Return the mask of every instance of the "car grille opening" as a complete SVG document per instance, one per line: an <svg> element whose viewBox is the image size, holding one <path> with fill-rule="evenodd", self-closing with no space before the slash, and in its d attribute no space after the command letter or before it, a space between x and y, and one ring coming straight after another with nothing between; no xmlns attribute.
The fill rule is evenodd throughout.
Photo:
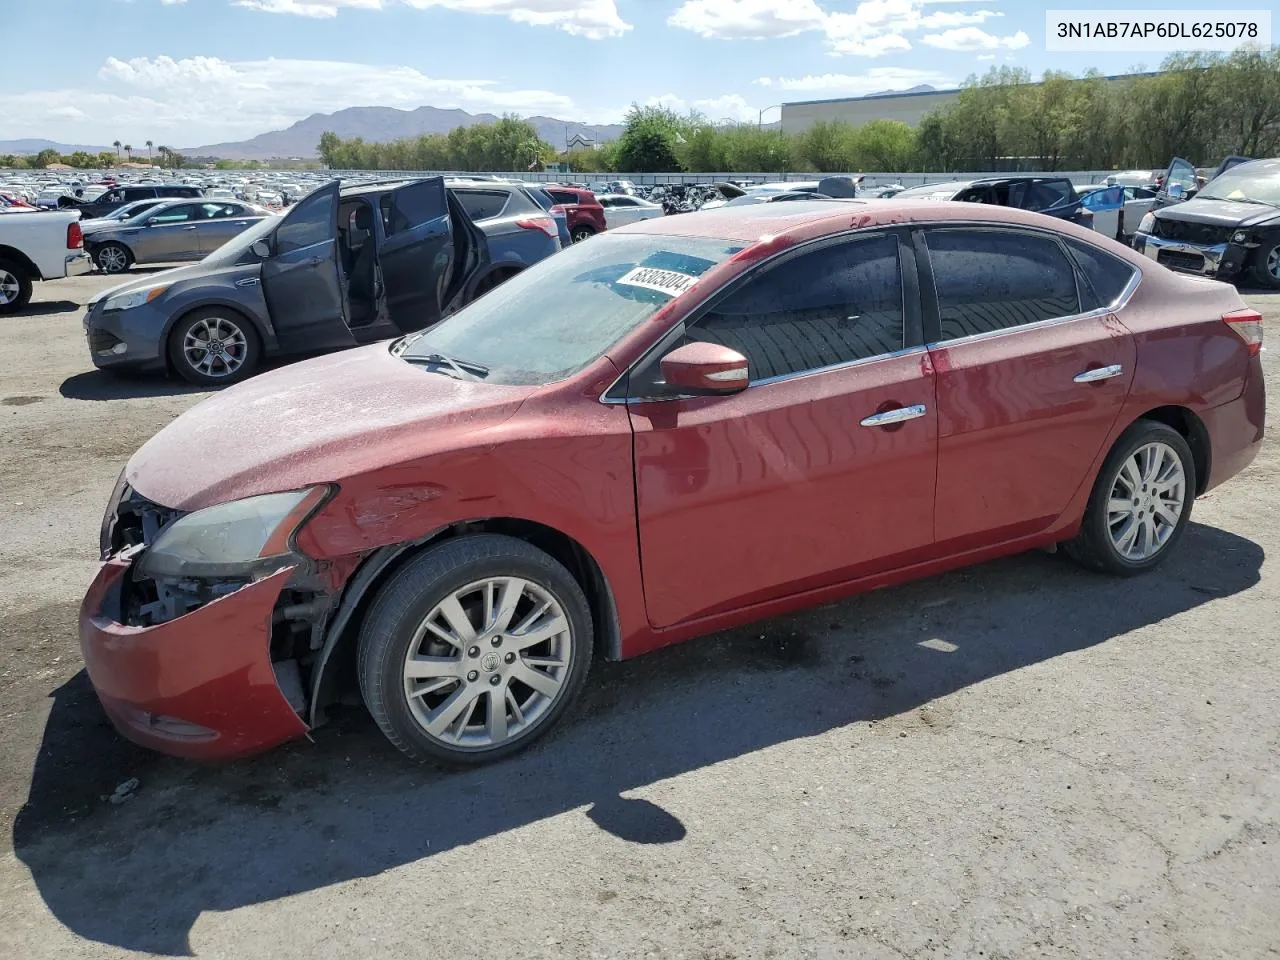
<svg viewBox="0 0 1280 960"><path fill-rule="evenodd" d="M1210 245L1228 242L1235 228L1195 223L1157 217L1154 226L1154 234L1160 238L1191 243Z"/></svg>
<svg viewBox="0 0 1280 960"><path fill-rule="evenodd" d="M1170 250L1159 250L1157 259L1160 264L1178 270L1194 272L1203 272L1205 264L1205 259L1202 255L1187 252Z"/></svg>

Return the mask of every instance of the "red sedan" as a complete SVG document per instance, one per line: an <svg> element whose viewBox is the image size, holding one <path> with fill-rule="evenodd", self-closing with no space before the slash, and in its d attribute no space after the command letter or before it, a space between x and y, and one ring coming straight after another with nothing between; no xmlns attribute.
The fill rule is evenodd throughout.
<svg viewBox="0 0 1280 960"><path fill-rule="evenodd" d="M1228 285L1176 275L1114 242L1061 221L1005 208L889 200L768 204L652 220L579 244L525 272L426 332L293 365L220 392L169 424L128 462L101 529L103 566L82 605L81 640L89 674L107 711L124 736L168 753L204 758L241 756L304 734L344 685L357 687L380 729L409 756L470 765L510 755L552 727L584 684L592 658L627 658L704 633L1006 554L1059 544L1084 565L1122 576L1157 567L1179 543L1196 497L1242 470L1257 453L1265 429L1260 320Z"/></svg>

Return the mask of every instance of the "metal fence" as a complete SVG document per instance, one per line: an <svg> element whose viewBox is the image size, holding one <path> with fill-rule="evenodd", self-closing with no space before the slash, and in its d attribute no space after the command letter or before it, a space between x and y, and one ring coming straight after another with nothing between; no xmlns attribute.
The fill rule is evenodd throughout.
<svg viewBox="0 0 1280 960"><path fill-rule="evenodd" d="M747 172L680 173L667 174L493 172L482 174L472 171L357 171L329 170L334 177L354 179L435 176L465 178L479 176L491 176L532 182L555 183L576 182L593 184L622 179L639 185L711 183L730 180L747 180L758 182L812 181L827 176L858 176L856 172L844 174ZM895 173L871 172L863 174L865 186L885 186L898 183L908 187L957 180L965 181L993 177L1039 175L1069 178L1076 184L1098 183L1116 172L1112 170L1061 171L1015 174L1007 172L941 172Z"/></svg>

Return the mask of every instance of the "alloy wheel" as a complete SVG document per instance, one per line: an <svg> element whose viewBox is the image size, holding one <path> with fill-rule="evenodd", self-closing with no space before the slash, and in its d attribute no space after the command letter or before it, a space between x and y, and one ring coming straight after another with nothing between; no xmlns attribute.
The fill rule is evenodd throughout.
<svg viewBox="0 0 1280 960"><path fill-rule="evenodd" d="M1280 245L1275 245L1269 252L1266 258L1265 267L1268 274L1275 280L1280 281Z"/></svg>
<svg viewBox="0 0 1280 960"><path fill-rule="evenodd" d="M235 374L243 365L248 354L247 338L243 330L233 322L223 317L208 317L197 320L186 333L183 342L183 356L192 369L203 375L214 378L224 378Z"/></svg>
<svg viewBox="0 0 1280 960"><path fill-rule="evenodd" d="M1107 522L1112 544L1117 552L1127 560L1135 562L1145 561L1160 552L1176 530L1185 506L1187 493L1185 472L1177 452L1164 442L1152 442L1139 447L1122 465L1113 483L1107 506Z"/></svg>
<svg viewBox="0 0 1280 960"><path fill-rule="evenodd" d="M21 292L21 285L17 277L8 270L0 268L0 305L6 305L16 302Z"/></svg>
<svg viewBox="0 0 1280 960"><path fill-rule="evenodd" d="M97 258L99 267L105 274L124 272L128 266L128 258L124 250L118 246L108 246L99 250Z"/></svg>
<svg viewBox="0 0 1280 960"><path fill-rule="evenodd" d="M452 749L488 750L521 737L536 728L563 694L573 661L570 620L557 598L538 584L516 577L497 577L474 582L450 593L422 620L409 644L402 672L404 693L411 715L426 735Z"/></svg>

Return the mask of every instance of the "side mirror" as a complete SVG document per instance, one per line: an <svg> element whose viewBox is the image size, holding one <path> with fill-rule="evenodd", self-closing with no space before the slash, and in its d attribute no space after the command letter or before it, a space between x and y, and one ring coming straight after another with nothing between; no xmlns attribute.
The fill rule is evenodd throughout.
<svg viewBox="0 0 1280 960"><path fill-rule="evenodd" d="M721 395L739 392L749 385L748 361L743 355L725 346L707 342L693 342L680 347L663 357L660 364L664 380L668 386L687 393L702 395Z"/></svg>
<svg viewBox="0 0 1280 960"><path fill-rule="evenodd" d="M271 255L271 246L268 240L264 239L258 239L251 244L250 249L252 253L261 259L268 259Z"/></svg>
<svg viewBox="0 0 1280 960"><path fill-rule="evenodd" d="M1184 187L1181 183L1175 183L1170 185L1167 191L1168 196L1174 200L1181 200L1184 198L1186 191Z"/></svg>

